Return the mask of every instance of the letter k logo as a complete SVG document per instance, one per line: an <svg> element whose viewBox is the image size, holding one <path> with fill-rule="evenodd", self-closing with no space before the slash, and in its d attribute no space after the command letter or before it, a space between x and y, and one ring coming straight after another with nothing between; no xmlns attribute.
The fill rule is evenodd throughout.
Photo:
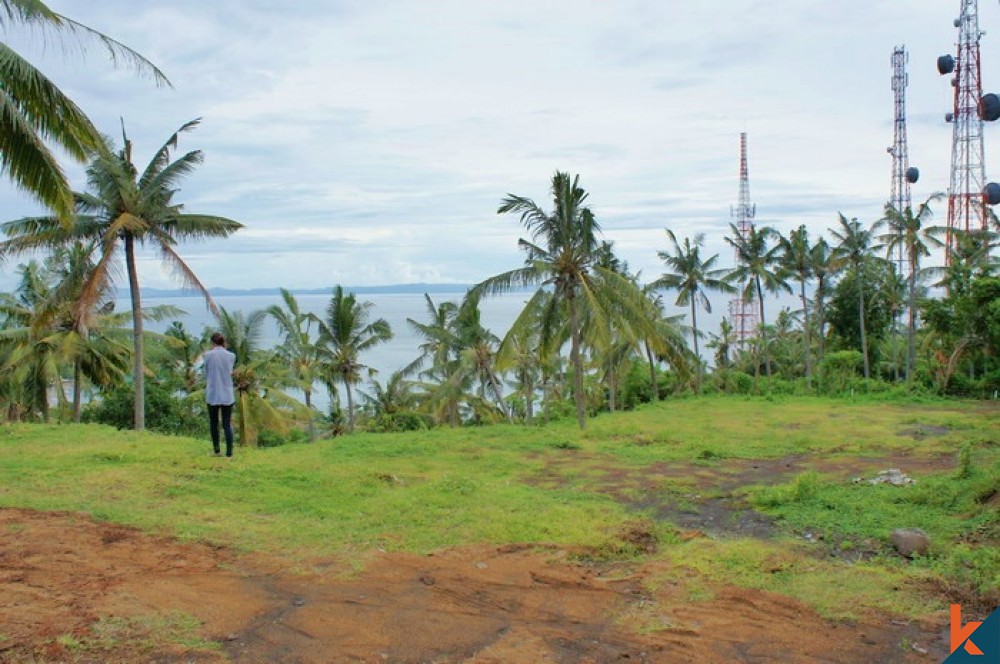
<svg viewBox="0 0 1000 664"><path fill-rule="evenodd" d="M975 655L980 656L984 654L969 637L981 626L982 622L977 621L968 623L963 627L961 623L961 605L953 603L950 607L950 644L951 652L954 653L964 642L964 650L970 655Z"/></svg>

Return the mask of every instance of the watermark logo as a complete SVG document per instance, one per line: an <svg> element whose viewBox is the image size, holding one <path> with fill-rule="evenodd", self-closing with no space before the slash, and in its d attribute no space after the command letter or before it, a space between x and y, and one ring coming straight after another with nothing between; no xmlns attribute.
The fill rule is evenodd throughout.
<svg viewBox="0 0 1000 664"><path fill-rule="evenodd" d="M950 608L950 649L951 655L945 660L945 664L955 664L963 662L975 662L982 664L1000 661L1000 609L995 610L985 621L971 621L963 625L962 620L961 604L952 604Z"/></svg>

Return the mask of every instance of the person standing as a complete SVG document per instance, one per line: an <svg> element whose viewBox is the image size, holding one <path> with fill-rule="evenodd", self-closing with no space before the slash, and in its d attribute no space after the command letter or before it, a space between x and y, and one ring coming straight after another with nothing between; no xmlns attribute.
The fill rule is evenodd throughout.
<svg viewBox="0 0 1000 664"><path fill-rule="evenodd" d="M233 432L231 424L232 409L235 402L232 375L236 356L225 347L226 341L224 336L217 332L211 336L212 348L202 356L206 380L206 401L209 413L211 438L215 455L220 456L220 438L219 427L220 419L226 443L226 457L233 457Z"/></svg>

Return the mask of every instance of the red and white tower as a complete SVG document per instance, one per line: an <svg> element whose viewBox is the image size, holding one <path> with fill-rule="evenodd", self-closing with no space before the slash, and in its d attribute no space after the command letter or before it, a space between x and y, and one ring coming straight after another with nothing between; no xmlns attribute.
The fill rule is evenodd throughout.
<svg viewBox="0 0 1000 664"><path fill-rule="evenodd" d="M737 206L731 210L731 215L735 220L736 228L745 239L750 232L755 214L755 206L750 201L747 150L747 133L740 133L741 154L740 162L739 198ZM733 299L729 304L729 310L737 342L743 342L755 335L758 322L758 305L752 290L747 296ZM738 254L736 260L740 260Z"/></svg>
<svg viewBox="0 0 1000 664"><path fill-rule="evenodd" d="M1000 112L990 98L996 99L996 95L982 96L980 58L980 40L983 34L979 27L978 0L961 0L961 13L954 23L959 32L956 56L945 55L938 58L937 67L940 74L945 75L953 73L954 103L952 112L946 114L946 120L953 125L946 247L946 259L949 263L956 246L957 234L987 230L987 212L988 194L984 168L983 119L994 120L1000 116Z"/></svg>

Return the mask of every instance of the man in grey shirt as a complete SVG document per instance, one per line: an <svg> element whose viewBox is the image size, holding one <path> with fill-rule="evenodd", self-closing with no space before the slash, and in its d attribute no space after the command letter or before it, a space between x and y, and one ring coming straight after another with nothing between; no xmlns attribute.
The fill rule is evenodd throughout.
<svg viewBox="0 0 1000 664"><path fill-rule="evenodd" d="M206 400L209 412L211 437L215 455L220 456L220 445L219 424L220 416L226 443L226 457L233 457L233 435L231 420L234 398L232 374L236 356L225 348L225 337L220 333L214 333L211 338L213 348L203 355L203 361L206 380Z"/></svg>

